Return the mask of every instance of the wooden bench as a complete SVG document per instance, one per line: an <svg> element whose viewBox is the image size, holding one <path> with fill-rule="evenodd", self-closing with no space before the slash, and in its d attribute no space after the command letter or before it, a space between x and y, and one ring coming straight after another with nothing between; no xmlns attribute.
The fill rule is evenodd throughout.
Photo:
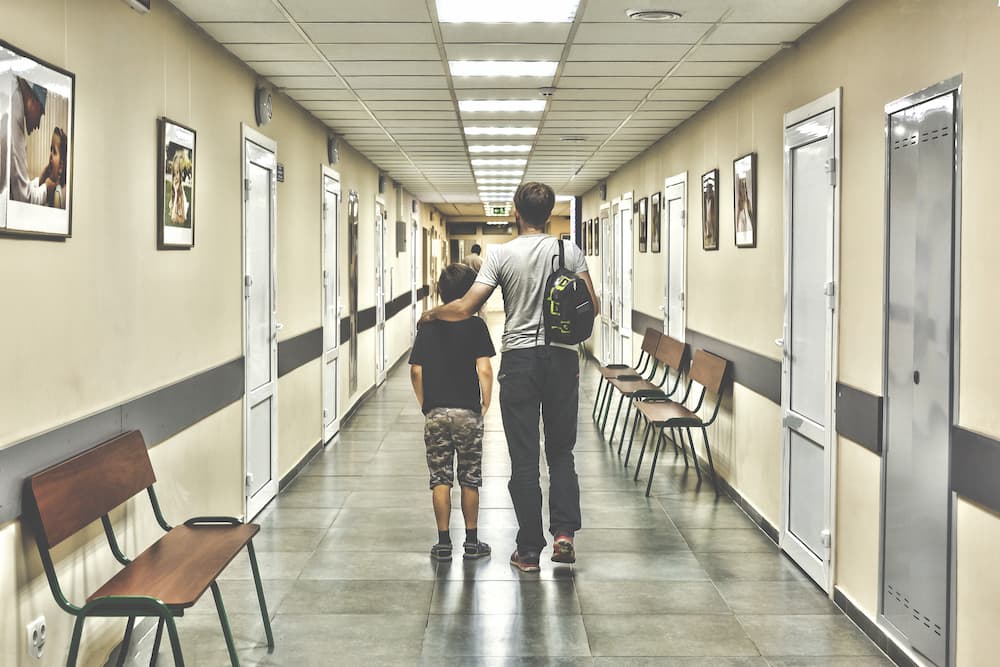
<svg viewBox="0 0 1000 667"><path fill-rule="evenodd" d="M165 626L176 666L184 665L175 619L195 604L209 587L212 591L232 665L240 664L216 579L245 546L248 553L269 648L273 650L274 642L252 539L259 532L259 525L245 524L232 517L198 517L172 528L163 517L153 486L156 480L141 432L132 430L33 476L25 482L25 517L31 524L47 579L58 606L76 618L67 663L75 666L86 617L128 617L118 665L123 664L136 616L159 618L151 662L155 663ZM75 605L63 595L49 550L100 518L113 557L125 567L88 597L83 607ZM120 548L109 517L111 511L142 491L147 491L156 521L166 534L137 557L130 560Z"/></svg>
<svg viewBox="0 0 1000 667"><path fill-rule="evenodd" d="M606 382L621 375L636 375L645 376L652 362L654 365L652 369L655 373L655 363L653 359L656 349L662 334L654 328L647 328L644 335L640 353L635 365L631 367L625 364L611 364L600 367L600 378L592 414L592 418L597 421L602 412L606 412L604 408L605 402L609 401L611 388ZM605 423L608 417L604 416ZM604 390L602 399L602 387Z"/></svg>
<svg viewBox="0 0 1000 667"><path fill-rule="evenodd" d="M680 447L683 452L685 447L684 434L686 433L699 483L702 477L690 428L700 428L703 434L707 459L714 484L715 472L706 428L718 417L730 369L730 362L704 350L697 350L694 355L688 376L687 388L683 397L677 402L664 398L652 398L634 401L638 412L643 416L646 422L642 446L633 479L637 481L649 434L659 427L659 433L655 437L655 449L645 495L649 496L660 448L665 442L665 430L670 428L673 442L677 445L677 437L672 433L675 429L680 435ZM710 392L715 395L715 403L708 418L704 419L696 414L704 408L708 412L705 397ZM692 388L696 384L701 388L694 409L688 409L685 405L692 394Z"/></svg>

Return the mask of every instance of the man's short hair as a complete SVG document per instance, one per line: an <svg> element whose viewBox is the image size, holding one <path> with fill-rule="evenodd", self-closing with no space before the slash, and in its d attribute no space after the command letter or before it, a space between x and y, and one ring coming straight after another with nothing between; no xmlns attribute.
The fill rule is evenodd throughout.
<svg viewBox="0 0 1000 667"><path fill-rule="evenodd" d="M471 247L471 253L478 255L481 254L481 246L478 244L473 244Z"/></svg>
<svg viewBox="0 0 1000 667"><path fill-rule="evenodd" d="M442 272L439 278L438 285L442 299L446 303L459 299L467 293L475 281L477 273L472 269L464 264L454 263L446 267Z"/></svg>
<svg viewBox="0 0 1000 667"><path fill-rule="evenodd" d="M514 205L522 220L531 227L541 229L549 219L555 203L555 194L551 187L543 183L535 182L530 182L520 185L514 196Z"/></svg>

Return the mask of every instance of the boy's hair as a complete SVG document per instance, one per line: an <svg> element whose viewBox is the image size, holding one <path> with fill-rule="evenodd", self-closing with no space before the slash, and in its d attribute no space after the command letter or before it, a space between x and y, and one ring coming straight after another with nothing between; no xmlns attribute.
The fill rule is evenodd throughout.
<svg viewBox="0 0 1000 667"><path fill-rule="evenodd" d="M548 221L555 203L555 195L551 187L543 183L535 182L528 182L519 186L513 198L514 207L524 223L535 229L542 229Z"/></svg>
<svg viewBox="0 0 1000 667"><path fill-rule="evenodd" d="M467 265L454 263L445 268L439 277L438 286L442 299L446 303L459 299L467 293L475 281L477 273Z"/></svg>
<svg viewBox="0 0 1000 667"><path fill-rule="evenodd" d="M471 253L479 255L480 253L481 255L481 246L478 244L473 244L471 247Z"/></svg>

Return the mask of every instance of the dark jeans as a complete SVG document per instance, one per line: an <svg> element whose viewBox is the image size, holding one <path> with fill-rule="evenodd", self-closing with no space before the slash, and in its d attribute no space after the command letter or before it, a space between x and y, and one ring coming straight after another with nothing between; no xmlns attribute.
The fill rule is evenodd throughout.
<svg viewBox="0 0 1000 667"><path fill-rule="evenodd" d="M512 466L511 478L508 486L519 525L517 544L519 551L540 551L547 543L542 529L541 494L539 479L540 436L539 431L539 413L544 425L545 453L549 471L549 499L550 533L554 536L565 535L572 536L581 526L579 485L574 465L573 449L576 443L579 381L579 360L576 352L563 348L541 346L503 352L499 375L501 412Z"/></svg>

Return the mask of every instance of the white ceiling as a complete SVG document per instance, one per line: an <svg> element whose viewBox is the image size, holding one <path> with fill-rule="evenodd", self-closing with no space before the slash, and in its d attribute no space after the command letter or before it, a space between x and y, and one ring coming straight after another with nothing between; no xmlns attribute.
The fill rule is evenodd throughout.
<svg viewBox="0 0 1000 667"><path fill-rule="evenodd" d="M466 145L486 143L532 143L530 138L464 137L464 125L539 125L523 179L548 182L562 195L581 195L778 52L848 0L665 0L651 3L628 0L581 0L574 23L439 23L434 0L173 0L177 7L243 61L325 123L416 196L452 214L481 215L482 209ZM450 77L447 60L550 60L560 62L555 77ZM538 99L541 85L558 88L543 113L458 113L458 99ZM671 23L638 23L627 20L625 10L640 4L682 12L681 20ZM562 142L564 136L582 137L584 141Z"/></svg>

